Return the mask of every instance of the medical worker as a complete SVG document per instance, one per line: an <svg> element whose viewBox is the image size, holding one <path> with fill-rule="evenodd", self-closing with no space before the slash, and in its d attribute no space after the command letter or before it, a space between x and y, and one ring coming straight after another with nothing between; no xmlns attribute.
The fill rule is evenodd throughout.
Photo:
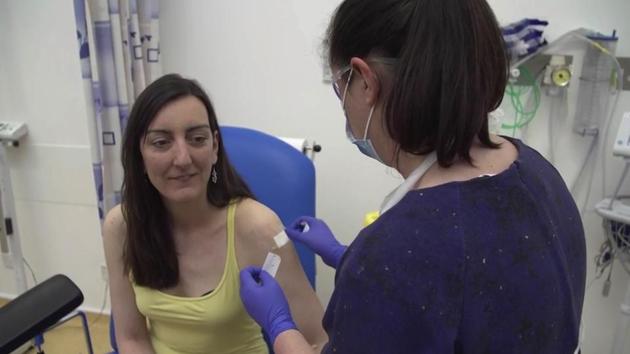
<svg viewBox="0 0 630 354"><path fill-rule="evenodd" d="M291 239L305 244L336 270L335 289L322 321L329 340L322 353L430 353L511 353L544 354L572 353L576 350L585 288L585 243L583 227L576 205L560 175L540 154L519 140L488 134L488 114L500 105L507 82L508 64L503 40L494 14L485 0L344 0L333 15L325 42L335 90L345 112L347 138L365 155L397 170L406 181L383 201L380 218L360 232L347 248L339 243L323 221L304 216L286 229ZM281 287L266 272L252 266L241 272L241 296L248 312L273 337L276 354L314 352L297 329Z"/></svg>

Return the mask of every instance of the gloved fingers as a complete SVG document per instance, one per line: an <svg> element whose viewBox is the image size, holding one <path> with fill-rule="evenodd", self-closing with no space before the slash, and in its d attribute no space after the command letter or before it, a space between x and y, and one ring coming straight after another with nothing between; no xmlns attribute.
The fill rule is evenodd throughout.
<svg viewBox="0 0 630 354"><path fill-rule="evenodd" d="M259 277L261 286L268 286L271 284L276 283L277 285L277 281L267 272L268 271L262 270L259 273Z"/></svg>
<svg viewBox="0 0 630 354"><path fill-rule="evenodd" d="M260 286L260 279L261 273L264 273L260 267L252 266L248 266L240 271L239 275L241 283L244 287L253 286Z"/></svg>
<svg viewBox="0 0 630 354"><path fill-rule="evenodd" d="M309 216L301 216L292 222L289 228L298 231L302 231L304 223L310 224L314 224L318 220L316 218Z"/></svg>
<svg viewBox="0 0 630 354"><path fill-rule="evenodd" d="M287 234L292 240L296 240L301 241L303 236L302 234L308 231L312 225L319 221L317 219L309 216L302 216L297 219L288 227L284 230ZM306 229L305 225L309 225Z"/></svg>

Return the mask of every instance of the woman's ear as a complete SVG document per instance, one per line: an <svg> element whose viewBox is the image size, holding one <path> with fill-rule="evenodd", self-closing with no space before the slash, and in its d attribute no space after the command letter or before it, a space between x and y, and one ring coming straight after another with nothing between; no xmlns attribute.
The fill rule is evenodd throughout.
<svg viewBox="0 0 630 354"><path fill-rule="evenodd" d="M370 106L375 105L381 89L381 84L375 71L368 64L365 60L357 57L353 57L350 62L350 63L354 69L354 73L360 81L361 89L364 94L365 103Z"/></svg>

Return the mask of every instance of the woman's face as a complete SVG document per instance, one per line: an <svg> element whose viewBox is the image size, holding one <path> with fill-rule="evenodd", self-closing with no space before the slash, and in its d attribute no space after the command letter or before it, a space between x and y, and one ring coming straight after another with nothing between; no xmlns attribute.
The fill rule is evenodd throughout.
<svg viewBox="0 0 630 354"><path fill-rule="evenodd" d="M194 96L188 96L176 100L163 107L154 118L140 142L140 148L144 163L144 167L148 178L154 187L158 190L165 202L186 202L206 198L207 187L212 168L218 157L218 146L217 133L210 130L208 114L202 102Z"/></svg>

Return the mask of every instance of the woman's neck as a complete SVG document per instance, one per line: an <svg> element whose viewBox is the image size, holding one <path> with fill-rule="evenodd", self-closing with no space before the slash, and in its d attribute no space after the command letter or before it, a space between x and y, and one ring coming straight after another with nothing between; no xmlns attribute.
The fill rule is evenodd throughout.
<svg viewBox="0 0 630 354"><path fill-rule="evenodd" d="M428 154L420 155L412 154L401 150L397 162L397 166L396 168L401 175L406 178L422 163ZM482 144L477 137L475 137L469 152L474 161L478 151L485 151L489 149ZM470 166L470 162L457 158L453 162L453 166L463 165ZM504 141L499 137L492 134L491 138L496 144Z"/></svg>
<svg viewBox="0 0 630 354"><path fill-rule="evenodd" d="M406 179L425 159L427 155L416 155L401 151L398 157L397 162L396 170Z"/></svg>
<svg viewBox="0 0 630 354"><path fill-rule="evenodd" d="M178 203L169 202L165 202L165 206L171 218L171 222L174 229L182 231L194 230L207 224L211 215L216 213L212 212L217 210L217 208L208 202L204 195L204 197L198 200Z"/></svg>
<svg viewBox="0 0 630 354"><path fill-rule="evenodd" d="M484 175L494 175L500 173L509 168L514 161L518 158L518 150L513 144L501 137L496 136L492 136L492 141L500 146L496 149L488 148L476 139L471 147L469 151L473 164L464 159L460 158L455 159L450 167L443 167L436 163L432 166L422 178L417 186L422 188L434 186L450 182L460 181L464 181ZM427 155L415 155L405 152L401 152L399 156L397 170L405 179L423 162Z"/></svg>

